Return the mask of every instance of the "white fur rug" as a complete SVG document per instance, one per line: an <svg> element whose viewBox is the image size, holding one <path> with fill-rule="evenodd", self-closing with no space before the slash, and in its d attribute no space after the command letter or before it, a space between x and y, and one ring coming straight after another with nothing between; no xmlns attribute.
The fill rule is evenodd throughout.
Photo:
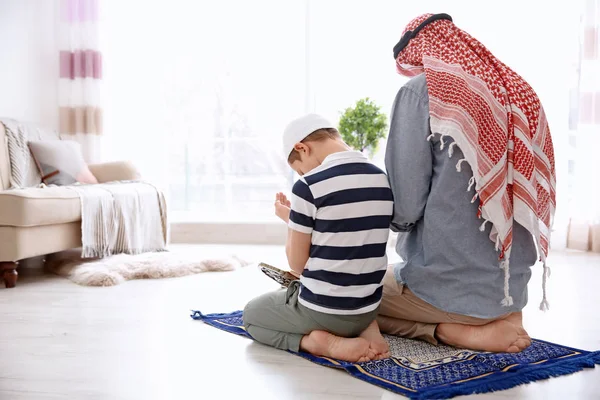
<svg viewBox="0 0 600 400"><path fill-rule="evenodd" d="M68 279L80 285L87 286L114 286L128 280L141 279L154 279L178 277L211 271L230 271L247 265L248 263L234 256L218 258L203 258L194 253L174 252L163 252L134 255L121 254L99 259L81 259L81 250L71 250L49 256L46 261L46 268L50 271Z"/></svg>

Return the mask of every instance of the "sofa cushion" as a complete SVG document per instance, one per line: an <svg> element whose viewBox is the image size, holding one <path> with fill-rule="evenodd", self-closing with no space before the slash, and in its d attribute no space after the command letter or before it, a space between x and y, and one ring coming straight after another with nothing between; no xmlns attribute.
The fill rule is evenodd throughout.
<svg viewBox="0 0 600 400"><path fill-rule="evenodd" d="M55 187L48 187L46 188L35 188L19 189L0 191L0 226L19 226L24 227L31 226L56 224L81 221L81 209L80 200L77 193L67 188Z"/></svg>
<svg viewBox="0 0 600 400"><path fill-rule="evenodd" d="M47 141L29 141L28 144L32 155L40 172L42 181L47 185L69 185L78 182L92 184L99 182L90 171L84 160L80 143L69 140L49 140Z"/></svg>

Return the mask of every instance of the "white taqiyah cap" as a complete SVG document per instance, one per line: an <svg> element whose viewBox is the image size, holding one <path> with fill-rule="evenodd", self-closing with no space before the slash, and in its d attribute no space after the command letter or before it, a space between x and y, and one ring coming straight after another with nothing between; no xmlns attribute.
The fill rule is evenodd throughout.
<svg viewBox="0 0 600 400"><path fill-rule="evenodd" d="M300 142L312 133L320 129L336 128L328 120L321 116L316 114L309 114L294 120L288 124L284 131L283 138L283 149L284 157L287 159L292 151L296 143Z"/></svg>

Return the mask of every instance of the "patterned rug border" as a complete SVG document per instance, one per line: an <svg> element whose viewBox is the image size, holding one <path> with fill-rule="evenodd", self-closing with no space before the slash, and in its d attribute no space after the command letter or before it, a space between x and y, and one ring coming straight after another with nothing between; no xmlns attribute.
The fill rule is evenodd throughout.
<svg viewBox="0 0 600 400"><path fill-rule="evenodd" d="M415 390L370 374L362 368L369 363L353 363L315 356L305 353L288 352L320 365L344 370L351 375L356 378L415 400L436 399L446 399L461 395L466 395L506 390L524 384L578 372L586 368L594 368L596 364L600 364L600 351L590 352L537 339L533 340L537 342L560 347L577 353L567 358L550 359L533 364L509 366L510 370L500 370L489 373L481 377L474 377L467 380ZM199 311L192 310L191 318L202 321L209 325L222 330L252 339L243 327L224 323L219 319L242 317L242 310L229 313L203 314ZM378 363L385 360L369 362Z"/></svg>

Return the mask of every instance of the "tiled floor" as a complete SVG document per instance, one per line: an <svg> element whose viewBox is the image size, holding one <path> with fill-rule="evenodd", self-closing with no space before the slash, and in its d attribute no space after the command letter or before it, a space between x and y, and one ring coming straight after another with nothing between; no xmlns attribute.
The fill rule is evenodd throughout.
<svg viewBox="0 0 600 400"><path fill-rule="evenodd" d="M74 399L288 399L392 399L401 397L355 379L342 372L317 366L305 360L217 330L189 318L189 309L196 308L208 312L222 312L240 309L250 297L278 287L255 268L249 267L239 271L224 273L208 273L182 278L151 281L135 281L108 288L79 287L67 280L32 269L22 271L18 286L11 290L0 289L0 400ZM545 314L537 310L541 295L541 268L536 266L530 288L530 304L525 311L526 329L535 337L589 350L600 350L600 256L578 253L558 253L551 256L552 275L549 284L551 311ZM600 399L600 367L587 371L474 398ZM236 254L248 259L282 265L285 256L281 247L235 246L185 246L174 250L198 253L199 258L207 254Z"/></svg>

